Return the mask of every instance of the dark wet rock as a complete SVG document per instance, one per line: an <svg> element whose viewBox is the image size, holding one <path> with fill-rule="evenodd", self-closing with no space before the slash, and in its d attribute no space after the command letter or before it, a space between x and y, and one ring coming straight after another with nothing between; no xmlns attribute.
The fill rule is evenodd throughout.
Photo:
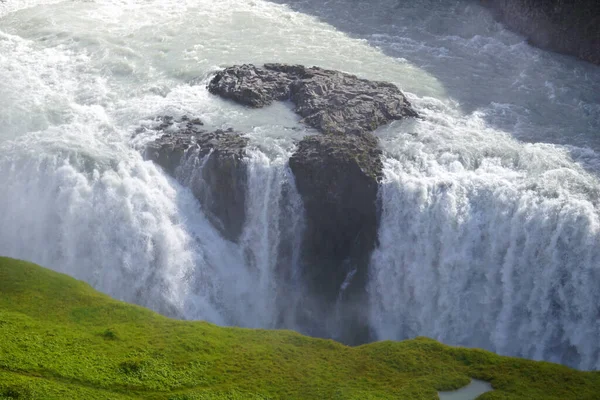
<svg viewBox="0 0 600 400"><path fill-rule="evenodd" d="M190 187L195 196L200 202L207 216L228 240L237 241L240 237L245 219L246 168L243 160L248 139L230 129L226 131L220 130L209 132L201 129L202 124L200 120L183 118L177 121L168 117L163 117L151 129L166 132L159 138L146 146L145 156L162 167L171 175Z"/></svg>
<svg viewBox="0 0 600 400"><path fill-rule="evenodd" d="M364 134L392 121L410 117L417 117L416 113L400 90L391 83L365 80L349 74L315 67L308 68L300 65L266 64L262 67L247 65L233 66L217 73L208 86L210 92L245 105L256 108L265 106L277 100L281 101L290 100L295 104L295 112L303 117L303 122L323 133L332 134Z"/></svg>
<svg viewBox="0 0 600 400"><path fill-rule="evenodd" d="M341 329L336 339L352 344L364 342L369 338L366 310L366 285L370 256L377 243L379 212L377 197L378 183L382 175L381 153L377 139L371 132L383 125L395 120L418 116L400 90L394 84L366 80L344 73L315 67L309 68L300 65L266 64L262 67L251 65L232 66L218 73L209 84L209 92L251 107L263 107L275 101L291 101L295 106L295 112L303 117L302 122L324 134L309 136L299 142L297 151L290 159L289 163L305 207L306 219L302 247L303 281L308 287L310 300L303 306L308 327L313 322L326 328L322 333L316 325L309 333L316 335L324 335L333 330L330 324Z"/></svg>
<svg viewBox="0 0 600 400"><path fill-rule="evenodd" d="M330 318L335 312L343 317L345 330L336 338L350 344L364 342L368 334L367 321L362 312L366 303L365 288L370 255L376 245L379 216L377 202L378 183L382 175L382 164L376 138L371 135L358 136L354 135L317 135L304 138L288 163L295 177L297 187L304 203L306 215L306 226L302 247L304 279L322 311L327 315L323 318Z"/></svg>
<svg viewBox="0 0 600 400"><path fill-rule="evenodd" d="M306 287L308 294L300 307L288 306L297 311L295 317L310 335L326 336L337 330L336 339L352 344L362 343L369 340L366 288L370 256L376 245L379 219L378 189L383 167L377 138L370 133L380 126L393 121L417 115L399 89L390 83L369 81L352 75L315 67L309 68L297 65L267 64L262 68L251 65L234 66L219 72L209 84L209 91L250 107L263 107L275 101L292 101L303 122L323 133L303 138L289 161L297 189L303 201L305 216L299 260L301 267L300 282L292 272L292 247L288 248L286 262L277 263L290 271L278 271L282 282ZM159 121L159 128L166 133L148 146L146 155L189 186L224 234L232 240L238 241L245 219L245 201L246 172L243 161L247 139L234 132L206 132L188 119L177 121L170 119ZM274 300L281 304L285 303L285 295ZM279 254L286 254L284 245ZM294 241L283 238L286 244ZM299 290L291 285L289 290Z"/></svg>
<svg viewBox="0 0 600 400"><path fill-rule="evenodd" d="M496 13L496 18L509 28L525 36L532 45L554 51L575 56L596 64L600 64L600 1L594 0L480 0L483 4L491 8Z"/></svg>
<svg viewBox="0 0 600 400"><path fill-rule="evenodd" d="M274 100L284 101L290 99L290 87L293 81L291 77L287 74L274 71L245 64L245 65L229 67L217 73L214 78L210 81L208 88L211 93L247 106L258 108L271 104Z"/></svg>

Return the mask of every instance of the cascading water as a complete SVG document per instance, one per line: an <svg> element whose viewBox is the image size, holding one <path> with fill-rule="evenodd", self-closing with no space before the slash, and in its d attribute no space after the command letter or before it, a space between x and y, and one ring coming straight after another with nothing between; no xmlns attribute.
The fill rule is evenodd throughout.
<svg viewBox="0 0 600 400"><path fill-rule="evenodd" d="M529 47L522 39L493 22L489 12L471 2L366 0L346 1L291 0L281 6L278 1L208 0L99 0L93 1L9 0L0 5L0 254L33 261L75 276L116 297L153 308L168 315L243 326L304 328L295 315L305 301L298 271L303 223L302 204L287 164L296 140L308 133L285 103L251 111L208 94L205 81L218 67L238 63L288 62L344 70L366 78L390 81L403 88L424 119L393 124L377 132L385 153L379 246L372 256L368 286L371 329L379 339L400 339L424 334L447 342L488 348L506 354L556 361L587 369L600 368L600 333L599 184L600 70L595 66ZM228 242L215 228L181 176L174 180L139 154L151 137L133 134L143 122L161 115L201 117L207 130L231 127L248 135L246 219L239 243ZM334 337L343 327L326 326ZM190 165L186 173L199 173L199 165Z"/></svg>
<svg viewBox="0 0 600 400"><path fill-rule="evenodd" d="M562 362L588 369L600 369L600 326L598 322L600 298L600 215L598 208L600 185L596 178L573 164L566 150L549 145L522 145L511 138L486 129L482 121L475 117L454 125L451 133L428 122L419 122L414 128L417 133L392 138L388 132L381 133L389 153L384 162L385 179L380 191L383 207L379 247L372 256L370 288L372 326L379 338L403 338L425 335L448 343L488 348L500 353Z"/></svg>
<svg viewBox="0 0 600 400"><path fill-rule="evenodd" d="M2 173L1 184L4 192L0 200L2 210L0 240L0 251L4 254L35 261L87 281L99 289L128 301L132 301L172 314L181 309L183 296L187 291L186 277L194 267L193 241L183 225L182 215L209 229L211 228L197 210L193 197L186 193L178 194L169 181L151 164L143 161L137 153L125 148L108 149L97 143L97 150L105 150L108 154L85 154L78 148L69 149L63 141L70 133L60 129L56 134L47 131L42 134L29 135L26 140L5 143L1 146L0 167ZM79 131L74 137L83 147L86 136Z"/></svg>
<svg viewBox="0 0 600 400"><path fill-rule="evenodd" d="M241 239L241 248L247 256L248 267L255 272L257 284L253 288L254 293L259 294L260 302L258 309L260 314L269 316L269 320L256 318L254 326L271 327L281 326L285 319L284 326L295 327L294 319L284 315L276 319L272 317L278 315L278 304L283 301L287 301L284 313L294 310L297 299L293 295L294 291L287 291L277 286L280 281L293 283L298 273L303 221L303 208L301 199L295 187L293 176L287 165L290 154L284 153L272 160L259 150L253 148L249 151L248 170L248 196L246 210L246 223ZM283 250L281 246L286 246L288 250Z"/></svg>
<svg viewBox="0 0 600 400"><path fill-rule="evenodd" d="M222 248L225 259L219 262L215 259L206 260L193 276L197 293L211 293L212 303L217 304L222 315L228 316L227 323L252 327L268 327L285 326L297 328L293 317L281 318L281 302L276 302L286 289L283 285L293 277L280 276L286 273L294 275L299 267L299 248L302 232L303 206L287 164L290 154L281 147L276 147L279 153L272 158L256 147L248 148L245 162L247 173L245 212L246 217L238 247L229 242L230 249ZM202 174L209 156L197 157L198 150L191 149L176 174L179 181L191 188L206 186ZM196 319L202 318L202 306L195 311L186 312L184 317ZM287 310L292 310L295 298L290 291L285 293ZM218 237L212 237L209 241L226 242ZM227 252L233 252L237 258L228 258ZM207 281L211 287L206 287ZM189 306L194 307L193 301Z"/></svg>

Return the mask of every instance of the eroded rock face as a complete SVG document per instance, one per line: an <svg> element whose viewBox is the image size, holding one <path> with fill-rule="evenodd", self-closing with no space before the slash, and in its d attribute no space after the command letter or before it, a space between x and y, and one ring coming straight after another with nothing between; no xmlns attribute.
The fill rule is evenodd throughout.
<svg viewBox="0 0 600 400"><path fill-rule="evenodd" d="M159 124L148 128L165 132L160 138L148 145L145 151L145 157L155 162L184 184L188 185L205 210L205 214L227 239L237 241L241 235L245 218L246 169L243 160L248 139L231 130L226 131L218 130L211 132L200 129L203 124L198 120L184 119L178 122L169 117L162 117Z"/></svg>
<svg viewBox="0 0 600 400"><path fill-rule="evenodd" d="M600 64L600 1L594 0L480 0L483 4L494 10L498 20L505 24L508 28L526 36L532 45L554 51L575 56L596 64Z"/></svg>
<svg viewBox="0 0 600 400"><path fill-rule="evenodd" d="M308 136L301 141L295 154L290 158L289 165L294 174L298 190L303 199L307 220L305 239L303 244L305 263L310 266L310 272L316 291L328 300L333 301L338 295L341 284L349 272L360 264L363 256L373 250L376 242L378 216L376 204L379 181L382 173L381 152L378 148L376 139L371 136L360 136L342 137L331 135ZM345 262L348 268L326 268L318 267ZM355 276L354 281L359 280L360 276Z"/></svg>
<svg viewBox="0 0 600 400"><path fill-rule="evenodd" d="M317 135L308 137L301 141L295 154L290 158L289 165L295 176L297 188L303 199L306 215L306 227L302 248L304 267L304 277L312 296L319 299L318 303L330 318L334 310L327 307L337 307L337 312L344 320L345 331L340 333L339 339L347 343L358 343L366 341L368 336L368 323L361 311L367 303L365 289L370 254L376 247L379 215L377 203L378 183L382 174L381 150L377 148L377 139L371 135L351 136L328 135Z"/></svg>
<svg viewBox="0 0 600 400"><path fill-rule="evenodd" d="M302 244L303 281L308 287L310 299L303 308L310 327L312 321L316 326L309 334L324 335L332 331L331 325L342 328L336 338L350 344L362 343L369 339L366 290L369 260L377 242L379 211L377 199L378 185L382 175L381 153L377 139L371 132L389 122L417 115L401 91L393 84L366 80L344 73L315 67L309 68L297 65L265 64L262 68L251 65L234 66L217 73L209 84L209 92L254 108L266 106L275 101L290 101L295 104L295 112L303 117L302 122L317 129L323 134L305 137L299 144L289 163L305 208L306 222ZM329 325L322 333L318 325Z"/></svg>
<svg viewBox="0 0 600 400"><path fill-rule="evenodd" d="M304 118L302 122L327 134L364 134L392 121L417 115L406 98L396 86L390 83L365 80L349 74L315 67L309 68L297 65L273 64L265 64L263 68L250 65L233 66L217 73L209 84L209 92L248 106L257 108L270 104L276 100L291 100L295 105L295 112Z"/></svg>
<svg viewBox="0 0 600 400"><path fill-rule="evenodd" d="M366 287L370 256L376 245L379 219L378 188L383 166L377 138L370 133L381 125L417 114L397 87L389 83L368 81L345 73L295 65L267 64L262 68L251 65L234 66L219 72L208 85L211 92L250 107L263 107L275 101L292 101L303 122L322 133L303 138L289 161L297 189L303 201L305 218L302 231L301 258L301 281L290 271L279 271L283 285L302 285L308 292L301 305L285 306L285 293L276 299L286 313L297 312L293 316L310 335L327 336L337 329L336 339L352 344L363 343L369 340ZM201 121L188 119L176 120L167 117L160 119L150 128L163 133L161 137L147 146L145 155L192 189L210 219L228 239L238 242L246 219L245 206L247 175L244 159L248 139L233 131L203 131ZM282 268L293 268L288 262L280 262ZM294 241L288 238L283 241L291 245ZM285 246L279 249L281 257L285 251Z"/></svg>

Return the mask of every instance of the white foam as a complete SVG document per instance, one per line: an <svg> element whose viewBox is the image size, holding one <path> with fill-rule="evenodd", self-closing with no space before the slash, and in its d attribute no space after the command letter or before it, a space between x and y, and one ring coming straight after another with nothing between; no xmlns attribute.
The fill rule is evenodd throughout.
<svg viewBox="0 0 600 400"><path fill-rule="evenodd" d="M417 133L395 136L393 127L381 132L383 146L389 151L384 163L385 180L381 189L383 212L379 235L380 244L372 258L370 290L372 305L371 319L379 339L401 339L424 335L447 343L481 347L505 354L561 362L587 369L600 369L600 326L597 320L600 298L597 288L600 271L600 214L598 208L599 180L574 163L565 149L551 145L523 145L507 135L486 129L479 118L454 118L446 112L447 126L423 120L410 127Z"/></svg>

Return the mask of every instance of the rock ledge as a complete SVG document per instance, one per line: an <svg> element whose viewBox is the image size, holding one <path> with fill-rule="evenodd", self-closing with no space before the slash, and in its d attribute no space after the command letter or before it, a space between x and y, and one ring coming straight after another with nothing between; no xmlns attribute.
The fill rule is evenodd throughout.
<svg viewBox="0 0 600 400"><path fill-rule="evenodd" d="M295 112L303 117L302 122L326 134L364 134L392 121L418 115L401 91L391 83L365 80L346 73L314 67L309 68L300 65L266 64L262 68L251 65L242 65L229 67L217 73L208 86L209 92L254 108L258 108L271 104L274 100L284 101L291 100L295 105Z"/></svg>

